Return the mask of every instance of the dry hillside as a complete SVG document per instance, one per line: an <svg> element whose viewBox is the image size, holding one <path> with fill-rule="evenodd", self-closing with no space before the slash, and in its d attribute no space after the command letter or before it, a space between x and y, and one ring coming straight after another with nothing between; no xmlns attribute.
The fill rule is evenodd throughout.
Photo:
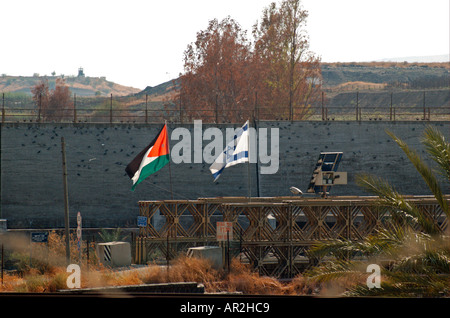
<svg viewBox="0 0 450 318"><path fill-rule="evenodd" d="M66 83L69 87L71 92L79 96L108 96L112 94L115 96L125 96L138 93L141 90L131 87L125 86L108 81L103 77L97 77L72 76L64 78ZM0 78L0 92L17 93L22 93L31 94L31 88L33 87L42 80L48 80L49 86L50 88L54 88L57 76L14 76L2 75Z"/></svg>

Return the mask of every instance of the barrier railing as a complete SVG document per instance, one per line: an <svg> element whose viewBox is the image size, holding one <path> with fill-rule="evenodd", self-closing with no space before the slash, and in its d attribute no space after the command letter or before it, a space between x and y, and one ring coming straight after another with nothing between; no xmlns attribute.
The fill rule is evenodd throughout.
<svg viewBox="0 0 450 318"><path fill-rule="evenodd" d="M202 245L219 245L216 236L216 223L222 221L233 222L233 244L238 250L236 254L244 261L250 264L262 274L280 277L291 277L301 272L313 262L307 254L308 248L316 242L337 239L361 240L388 225L385 221L389 214L389 210L376 205L374 197L336 197L327 199L319 198L276 197L270 198L253 198L249 201L246 197L227 197L191 200L139 201L139 215L147 218L147 225L140 228L136 243L136 260L140 263L166 261L175 257L181 252L185 252L188 247ZM434 198L426 196L412 196L407 199L415 203L422 212L431 216L443 232L449 223L445 215Z"/></svg>

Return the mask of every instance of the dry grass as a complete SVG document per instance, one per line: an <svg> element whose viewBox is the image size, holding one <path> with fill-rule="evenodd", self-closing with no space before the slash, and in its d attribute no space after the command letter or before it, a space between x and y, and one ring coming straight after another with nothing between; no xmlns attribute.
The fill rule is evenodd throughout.
<svg viewBox="0 0 450 318"><path fill-rule="evenodd" d="M349 90L383 90L387 87L387 83L376 83L357 81L353 81L355 82L349 82L343 83L331 88L334 91L340 91L338 92Z"/></svg>
<svg viewBox="0 0 450 318"><path fill-rule="evenodd" d="M188 258L183 256L173 261L169 268L163 266L153 265L120 271L116 269L107 268L98 263L97 259L92 255L88 267L84 259L81 268L81 288L88 288L174 282L195 282L203 284L207 293L217 293L226 292L259 295L310 295L318 292L320 286L303 276L296 277L289 282L283 283L272 277L261 276L245 264L240 263L238 259L232 260L230 272L213 267L212 263L205 259ZM3 281L0 285L0 292L53 292L63 289L67 289L67 279L71 273L66 272L65 259L65 238L51 231L49 238L48 249L37 246L33 248L33 258L30 263L28 247L17 248L15 256L20 259L17 272L4 272ZM78 263L78 252L75 247L71 252L72 258L72 263Z"/></svg>
<svg viewBox="0 0 450 318"><path fill-rule="evenodd" d="M374 67L386 68L393 67L399 68L418 67L440 68L444 68L449 69L450 67L450 63L446 62L411 62L413 63L405 62L388 62L390 61L385 62L381 61L382 62L343 62L323 63L321 64L331 67L353 66Z"/></svg>
<svg viewBox="0 0 450 318"><path fill-rule="evenodd" d="M204 259L180 257L169 268L153 265L126 271L119 271L99 266L90 266L89 270L83 266L81 272L81 287L86 288L145 284L175 282L195 282L203 284L207 293L221 293L225 292L258 295L310 295L315 293L319 286L303 277L299 276L287 283L283 283L272 277L261 276L251 270L244 264L240 264L238 260L233 260L230 273L213 268L210 262ZM52 267L50 271L43 273L35 269L30 269L24 274L5 274L3 283L0 287L0 292L54 292L61 289L67 289L66 281L69 274L63 267Z"/></svg>

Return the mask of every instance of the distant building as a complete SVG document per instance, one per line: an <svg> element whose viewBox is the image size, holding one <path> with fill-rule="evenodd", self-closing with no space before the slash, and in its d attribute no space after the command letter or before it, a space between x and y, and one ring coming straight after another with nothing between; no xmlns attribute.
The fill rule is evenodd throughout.
<svg viewBox="0 0 450 318"><path fill-rule="evenodd" d="M81 66L78 70L78 77L85 77L85 75L82 67Z"/></svg>

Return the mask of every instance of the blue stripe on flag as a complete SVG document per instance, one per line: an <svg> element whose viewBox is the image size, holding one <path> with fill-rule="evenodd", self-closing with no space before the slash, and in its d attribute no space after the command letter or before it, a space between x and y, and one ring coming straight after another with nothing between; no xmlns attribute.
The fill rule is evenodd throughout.
<svg viewBox="0 0 450 318"><path fill-rule="evenodd" d="M241 127L241 129L237 132L239 133L234 135L234 139L236 139L242 135L242 133L248 130L248 124L245 124L245 125Z"/></svg>
<svg viewBox="0 0 450 318"><path fill-rule="evenodd" d="M248 139L241 140L242 135L244 132L248 132L249 127L248 120L234 136L232 143L229 143L210 168L215 182L225 168L226 168L242 162L241 160L246 158L249 159L249 150ZM238 149L239 153L234 153L237 148L239 144L240 149ZM216 161L220 158L223 158L223 162L221 161ZM217 170L214 172L212 171Z"/></svg>
<svg viewBox="0 0 450 318"><path fill-rule="evenodd" d="M234 155L233 158L234 159L230 161L230 163L239 159L246 158L248 158L248 151L243 151L239 153ZM226 165L221 168L221 169L214 173L213 174L214 179L216 180L227 166Z"/></svg>
<svg viewBox="0 0 450 318"><path fill-rule="evenodd" d="M244 158L248 158L248 151L243 151L239 153L234 155L233 158L232 162L233 161L237 161L236 160Z"/></svg>
<svg viewBox="0 0 450 318"><path fill-rule="evenodd" d="M221 169L214 173L213 174L214 180L216 180L218 178L225 168L225 167L224 165Z"/></svg>

